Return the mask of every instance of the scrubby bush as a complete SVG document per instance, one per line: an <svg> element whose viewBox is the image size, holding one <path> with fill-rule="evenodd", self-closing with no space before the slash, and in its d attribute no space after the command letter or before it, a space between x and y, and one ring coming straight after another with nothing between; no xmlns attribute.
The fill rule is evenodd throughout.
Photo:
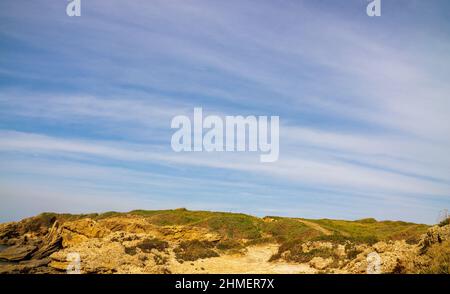
<svg viewBox="0 0 450 294"><path fill-rule="evenodd" d="M444 241L446 242L439 243L434 245L428 249L426 255L430 259L430 264L421 272L428 274L450 274L450 241Z"/></svg>
<svg viewBox="0 0 450 294"><path fill-rule="evenodd" d="M226 240L221 240L218 244L217 242L216 248L222 250L238 249L242 247L242 244L239 242L235 240L229 239L224 239Z"/></svg>
<svg viewBox="0 0 450 294"><path fill-rule="evenodd" d="M334 244L345 244L349 242L351 243L360 244L367 244L372 245L378 242L379 241L377 237L371 235L353 236L345 236L339 233L335 233L330 235L325 235L319 236L313 239L313 241L317 241L330 242Z"/></svg>
<svg viewBox="0 0 450 294"><path fill-rule="evenodd" d="M137 245L137 247L141 249L143 252L148 253L153 249L155 249L158 251L163 251L168 248L169 245L168 242L154 238L149 239L151 238L144 240Z"/></svg>
<svg viewBox="0 0 450 294"><path fill-rule="evenodd" d="M213 250L214 246L213 242L194 240L189 241L184 241L179 244L174 250L177 260L181 262L186 261L194 261L200 259L220 256Z"/></svg>
<svg viewBox="0 0 450 294"><path fill-rule="evenodd" d="M445 219L439 223L439 226L442 227L446 225L449 225L450 223L450 217Z"/></svg>
<svg viewBox="0 0 450 294"><path fill-rule="evenodd" d="M135 255L137 253L136 248L135 246L131 247L125 247L125 253L129 255Z"/></svg>
<svg viewBox="0 0 450 294"><path fill-rule="evenodd" d="M278 250L278 252L271 257L268 261L274 261L279 259L283 257L287 261L302 263L309 262L312 258L316 257L329 258L331 257L335 260L339 259L335 252L335 248L316 248L309 251L303 251L302 244L303 242L300 240L293 240L282 243Z"/></svg>
<svg viewBox="0 0 450 294"><path fill-rule="evenodd" d="M283 218L278 218L271 222L265 223L263 229L265 233L269 234L275 238L279 242L286 242L291 240L302 241L306 241L319 235L321 233L313 229L312 229L299 221L295 219Z"/></svg>
<svg viewBox="0 0 450 294"><path fill-rule="evenodd" d="M347 243L345 246L346 258L350 260L352 260L357 257L357 255L361 253L362 251L357 249L355 245L356 244L351 243Z"/></svg>

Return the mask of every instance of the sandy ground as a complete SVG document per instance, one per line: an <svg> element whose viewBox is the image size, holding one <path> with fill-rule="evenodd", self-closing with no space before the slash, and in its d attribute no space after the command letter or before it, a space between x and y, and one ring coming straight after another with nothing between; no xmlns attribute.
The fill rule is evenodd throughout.
<svg viewBox="0 0 450 294"><path fill-rule="evenodd" d="M248 247L245 254L233 254L199 260L191 262L188 261L181 264L175 261L171 263L170 268L173 273L235 273L239 274L252 273L295 274L300 273L313 273L317 272L307 264L296 264L284 262L268 262L269 258L275 253L276 253L279 245L273 244L268 245L260 245Z"/></svg>

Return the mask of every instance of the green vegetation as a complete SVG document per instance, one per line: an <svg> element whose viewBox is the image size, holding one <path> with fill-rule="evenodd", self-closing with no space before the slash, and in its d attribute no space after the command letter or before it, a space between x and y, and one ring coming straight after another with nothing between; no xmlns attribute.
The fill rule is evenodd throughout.
<svg viewBox="0 0 450 294"><path fill-rule="evenodd" d="M131 255L135 255L137 252L136 248L139 248L142 252L146 253L150 253L152 249L156 250L157 251L165 251L169 246L168 242L154 238L147 238L135 246L127 247L125 247L125 253Z"/></svg>
<svg viewBox="0 0 450 294"><path fill-rule="evenodd" d="M349 243L345 244L345 250L347 259L351 260L357 257L357 255L361 253L363 251L357 250L355 244L353 243Z"/></svg>
<svg viewBox="0 0 450 294"><path fill-rule="evenodd" d="M180 209L152 211L142 210L135 210L128 213L134 215L138 215L146 217L150 223L161 226L174 225L187 225L196 223L206 219L215 215L217 213L206 211L189 211L183 208Z"/></svg>
<svg viewBox="0 0 450 294"><path fill-rule="evenodd" d="M205 211L190 211L184 208L169 210L136 210L126 213L121 213L112 211L99 214L85 214L81 215L46 213L41 214L33 218L29 225L35 230L45 227L50 227L55 220L66 221L89 217L97 220L124 215L137 215L145 217L149 223L159 226L165 226L180 225L206 228L221 235L224 239L237 240L245 240L250 243L255 244L268 241L287 242L293 240L301 241L316 240L329 241L335 243L343 244L347 241L358 243L373 243L380 240L397 240L404 239L411 243L417 242L421 234L425 233L428 227L427 225L417 224L399 221L377 221L373 218L369 218L353 221L324 219L314 220L305 220L333 233L332 235L326 235L322 232L301 222L303 219L276 217L267 217L263 219L245 214ZM449 223L449 218L440 224L441 226Z"/></svg>
<svg viewBox="0 0 450 294"><path fill-rule="evenodd" d="M220 250L224 250L239 249L243 247L243 244L236 240L228 239L224 239L226 240L220 240L219 242L216 246L216 248Z"/></svg>
<svg viewBox="0 0 450 294"><path fill-rule="evenodd" d="M417 241L422 234L428 229L428 225L417 224L399 221L377 221L373 219L366 219L355 221L322 219L320 220L307 220L317 224L326 229L333 232L339 237L336 238L347 238L351 241L371 242L375 242L378 240L409 240L410 242Z"/></svg>
<svg viewBox="0 0 450 294"><path fill-rule="evenodd" d="M20 222L22 225L24 232L46 233L49 228L53 225L55 221L63 222L66 221L72 221L84 218L95 218L99 214L61 214L45 212L34 217L28 218L21 221Z"/></svg>
<svg viewBox="0 0 450 294"><path fill-rule="evenodd" d="M160 240L156 238L151 238L153 239L146 239L139 243L137 246L139 248L144 252L147 253L154 249L158 251L163 251L169 247L169 246L168 242Z"/></svg>
<svg viewBox="0 0 450 294"><path fill-rule="evenodd" d="M340 258L335 253L335 248L319 248L313 249L309 251L304 251L302 247L302 243L296 240L293 240L282 243L277 253L272 256L269 261L274 261L283 258L288 261L294 262L305 263L309 262L313 257L332 258L333 260L337 260Z"/></svg>
<svg viewBox="0 0 450 294"><path fill-rule="evenodd" d="M97 215L95 219L99 220L101 219L105 219L111 217L119 216L123 214L122 213L113 211L109 211L109 212L102 213Z"/></svg>
<svg viewBox="0 0 450 294"><path fill-rule="evenodd" d="M232 239L257 239L261 237L261 229L262 223L261 219L255 217L242 214L220 214L220 215L212 217L197 225L205 226L212 231L219 233L221 236Z"/></svg>
<svg viewBox="0 0 450 294"><path fill-rule="evenodd" d="M136 248L136 246L132 246L134 247L125 247L125 253L129 255L135 255L137 253Z"/></svg>
<svg viewBox="0 0 450 294"><path fill-rule="evenodd" d="M257 239L261 237L261 228L264 222L259 218L244 214L204 211L190 211L183 208L182 209L154 211L136 210L129 212L129 214L143 216L147 218L150 223L160 226L180 225L184 225L196 227L203 227L218 233L224 238L239 239Z"/></svg>
<svg viewBox="0 0 450 294"><path fill-rule="evenodd" d="M447 218L439 223L439 226L442 227L446 225L450 224L450 217L448 218Z"/></svg>
<svg viewBox="0 0 450 294"><path fill-rule="evenodd" d="M330 242L334 244L345 244L349 242L356 244L367 244L372 245L379 241L376 236L370 235L365 235L345 236L338 232L336 232L331 235L322 235L312 239L312 241L319 241Z"/></svg>
<svg viewBox="0 0 450 294"><path fill-rule="evenodd" d="M153 258L156 264L158 265L162 265L167 264L168 260L168 257L166 256L164 256L156 254L156 255L153 256Z"/></svg>
<svg viewBox="0 0 450 294"><path fill-rule="evenodd" d="M379 221L369 218L353 221L322 219L316 220L276 217L270 217L260 218L244 214L206 211L190 211L184 208L170 210L136 210L126 213L121 213L112 211L99 214L90 214L80 215L45 213L33 218L29 223L33 230L42 230L42 227L47 228L56 220L66 221L89 217L96 220L100 220L111 217L119 217L123 215L136 215L144 217L150 223L157 226L175 226L180 225L188 227L198 227L205 228L220 235L222 239L216 248L222 250L235 249L245 245L259 244L270 242L276 242L289 247L292 242L300 243L311 240L316 241L328 241L334 244L359 243L373 244L378 241L387 240L405 240L409 243L416 243L421 235L426 232L428 226L424 225L397 221ZM447 224L450 220L446 220L442 225Z"/></svg>
<svg viewBox="0 0 450 294"><path fill-rule="evenodd" d="M426 255L430 261L430 265L421 273L432 274L450 274L450 241L444 241L446 242L439 243L432 246L427 250Z"/></svg>
<svg viewBox="0 0 450 294"><path fill-rule="evenodd" d="M184 241L179 244L174 250L176 258L179 262L190 261L194 261L199 259L214 257L220 256L213 249L215 245L211 242L195 240L190 241Z"/></svg>
<svg viewBox="0 0 450 294"><path fill-rule="evenodd" d="M309 227L298 221L294 219L286 218L271 218L274 220L269 222L265 223L263 229L266 234L269 234L275 238L279 242L285 242L293 240L296 240L297 242L306 241L315 237L320 236L320 232Z"/></svg>

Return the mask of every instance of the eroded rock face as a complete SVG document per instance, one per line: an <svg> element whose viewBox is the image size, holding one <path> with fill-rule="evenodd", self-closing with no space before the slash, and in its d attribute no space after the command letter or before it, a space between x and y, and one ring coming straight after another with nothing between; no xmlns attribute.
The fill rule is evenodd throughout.
<svg viewBox="0 0 450 294"><path fill-rule="evenodd" d="M67 222L62 225L59 233L62 239L62 246L65 248L73 246L87 241L93 238L101 238L107 235L110 231L93 220L88 218L79 220Z"/></svg>
<svg viewBox="0 0 450 294"><path fill-rule="evenodd" d="M93 238L86 241L69 247L59 251L51 255L50 267L56 270L65 271L69 264L68 258L69 254L74 253L78 254L80 258L80 269L82 273L161 273L168 272L162 261L168 259L169 255L169 251L153 249L148 251L141 250L138 245L150 235L146 234L133 234L122 232L115 232L103 238Z"/></svg>
<svg viewBox="0 0 450 294"><path fill-rule="evenodd" d="M11 264L0 264L0 273L65 273L71 261L68 257L74 253L80 257L80 273L160 273L179 272L180 268L188 270L187 262L182 263L177 261L174 250L182 241L204 241L214 245L222 241L221 236L202 227L180 226L154 226L145 217L128 215L95 220L88 217L78 219L64 220L56 219L49 215L43 219L33 218L19 222L0 225L0 242L11 246L0 253L0 259L7 260ZM418 244L409 244L404 241L384 241L373 244L338 244L326 241L311 241L299 243L296 249L300 248L309 258L305 261L293 261L316 272L353 273L358 274L366 273L369 266L371 253L379 257L379 273L416 273L429 266L432 258L426 253L436 249L435 245L450 241L450 225L441 227L436 226L429 229ZM225 260L233 264L233 257L229 256ZM243 259L246 253L244 248L240 254ZM256 256L248 256L248 260L254 260ZM260 262L269 263L268 259ZM217 262L221 260L218 255Z"/></svg>
<svg viewBox="0 0 450 294"><path fill-rule="evenodd" d="M52 273L58 273L47 266L50 262L49 258L44 259L36 260L30 260L22 261L18 263L14 264L7 264L1 267L0 268L0 274L17 274Z"/></svg>
<svg viewBox="0 0 450 294"><path fill-rule="evenodd" d="M60 233L60 225L58 221L55 221L55 222L52 227L49 231L47 235L43 238L42 246L35 252L33 253L32 258L35 259L42 259L47 257L53 253L61 249L62 247L62 237Z"/></svg>
<svg viewBox="0 0 450 294"><path fill-rule="evenodd" d="M15 223L3 223L5 224L0 224L0 241L2 241L2 243L7 243L9 240L17 238L20 236L20 233Z"/></svg>
<svg viewBox="0 0 450 294"><path fill-rule="evenodd" d="M441 227L440 226L436 226L432 227L428 230L426 234L423 235L419 243L422 252L425 252L428 248L434 244L439 243L441 243L445 241L450 240L450 225L446 225Z"/></svg>
<svg viewBox="0 0 450 294"><path fill-rule="evenodd" d="M417 256L418 250L417 246L408 244L403 240L401 241L379 242L370 247L366 248L362 253L358 254L356 258L348 263L344 268L344 271L351 273L367 273L369 266L369 262L374 264L379 263L379 273L403 273L412 272L414 268L414 257ZM371 260L371 255L376 254L377 258Z"/></svg>
<svg viewBox="0 0 450 294"><path fill-rule="evenodd" d="M161 230L162 235L171 240L176 241L180 240L184 241L193 240L204 240L210 242L216 242L220 241L221 237L217 234L210 232L206 229L199 228L193 229L176 226L167 226L160 229Z"/></svg>
<svg viewBox="0 0 450 294"><path fill-rule="evenodd" d="M32 253L36 251L37 250L37 246L31 245L17 245L9 247L1 252L0 253L0 259L3 259L9 261L19 261L27 259L31 257Z"/></svg>

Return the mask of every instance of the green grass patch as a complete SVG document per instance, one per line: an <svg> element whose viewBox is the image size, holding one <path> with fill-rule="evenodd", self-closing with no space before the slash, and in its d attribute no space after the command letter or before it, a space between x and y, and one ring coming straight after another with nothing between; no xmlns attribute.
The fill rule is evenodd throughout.
<svg viewBox="0 0 450 294"><path fill-rule="evenodd" d="M263 226L263 230L266 234L270 234L273 238L279 242L284 242L292 240L301 241L306 241L315 237L319 236L321 233L313 229L294 219L286 218L273 218L274 220L270 222L265 222Z"/></svg>
<svg viewBox="0 0 450 294"><path fill-rule="evenodd" d="M356 241L360 240L363 242L370 242L374 240L409 240L412 242L419 239L421 235L427 231L428 227L427 225L417 224L399 221L374 221L374 219L366 219L355 221L322 219L318 220L307 220L313 222L334 233L345 238Z"/></svg>
<svg viewBox="0 0 450 294"><path fill-rule="evenodd" d="M331 235L323 235L313 238L312 241L315 241L330 242L334 244L345 244L349 242L357 244L367 244L372 245L379 241L379 240L376 236L370 235L361 235L349 236L345 236L339 233L335 233Z"/></svg>
<svg viewBox="0 0 450 294"><path fill-rule="evenodd" d="M261 238L261 227L263 223L262 220L252 216L241 214L220 214L220 215L212 217L208 219L201 224L197 225L205 226L210 230L220 234L222 236L229 239L257 239Z"/></svg>

